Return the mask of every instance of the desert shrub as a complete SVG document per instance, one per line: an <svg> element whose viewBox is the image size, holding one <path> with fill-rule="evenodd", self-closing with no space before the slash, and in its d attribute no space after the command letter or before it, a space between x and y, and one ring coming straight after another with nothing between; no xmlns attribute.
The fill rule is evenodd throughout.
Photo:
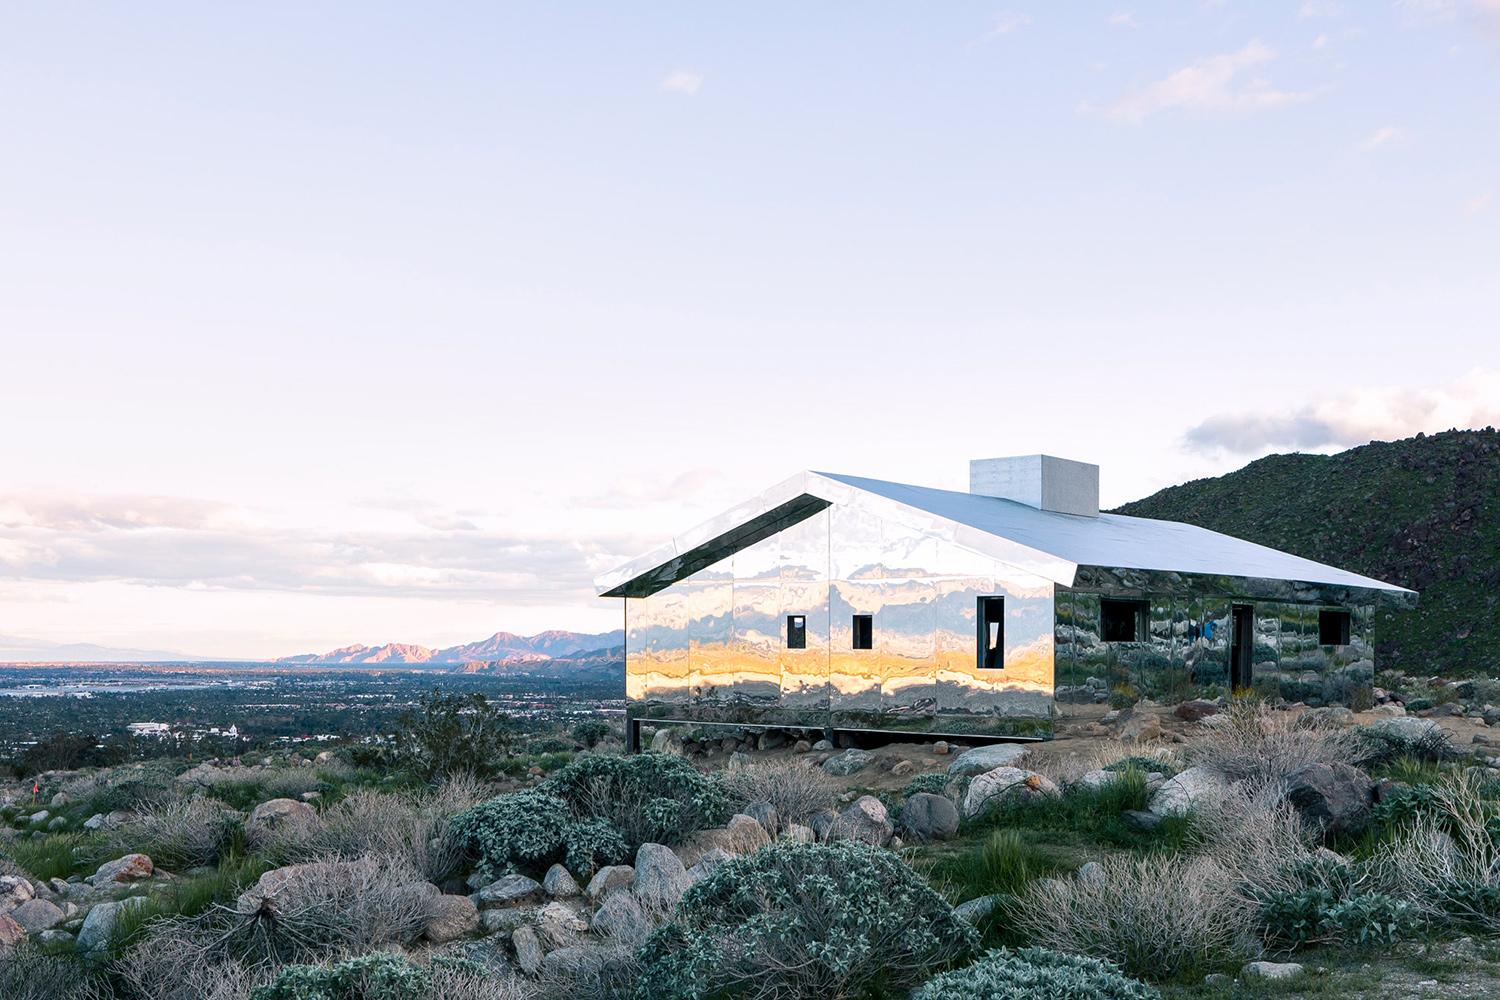
<svg viewBox="0 0 1500 1000"><path fill-rule="evenodd" d="M1118 760L1103 766L1103 770L1113 772L1136 770L1144 774L1149 773L1162 773L1168 780L1177 774L1178 770L1172 762L1164 758L1139 756L1135 755Z"/></svg>
<svg viewBox="0 0 1500 1000"><path fill-rule="evenodd" d="M459 773L476 773L486 777L507 754L513 739L508 717L478 692L463 695L434 691L425 696L417 712L404 715L395 735L394 752L397 763L427 780Z"/></svg>
<svg viewBox="0 0 1500 1000"><path fill-rule="evenodd" d="M210 798L172 800L147 807L134 817L107 831L104 841L112 854L135 852L147 853L156 864L169 870L186 867L214 865L231 850L240 827L238 816Z"/></svg>
<svg viewBox="0 0 1500 1000"><path fill-rule="evenodd" d="M719 778L699 772L685 758L672 754L646 753L627 756L593 756L577 759L537 786L539 791L563 800L575 819L605 819L618 829L632 848L647 842L670 844L699 829L723 823L729 816L729 799Z"/></svg>
<svg viewBox="0 0 1500 1000"><path fill-rule="evenodd" d="M253 990L250 1000L499 1000L518 999L524 994L513 981L487 975L479 966L466 961L440 957L429 966L418 965L402 955L380 953L346 960L329 966L291 966L280 971L272 982Z"/></svg>
<svg viewBox="0 0 1500 1000"><path fill-rule="evenodd" d="M946 794L947 785L950 778L946 772L939 771L916 776L902 789L900 796L904 799L919 793L942 795Z"/></svg>
<svg viewBox="0 0 1500 1000"><path fill-rule="evenodd" d="M61 790L71 801L81 804L87 813L108 813L120 810L133 811L161 805L178 797L181 793L174 781L174 772L162 763L153 763L97 770L71 779L62 785Z"/></svg>
<svg viewBox="0 0 1500 1000"><path fill-rule="evenodd" d="M902 993L971 953L978 943L974 930L897 855L856 841L807 845L785 840L726 862L684 894L676 920L655 932L641 948L642 973L637 995L643 1000L742 996L768 1000Z"/></svg>
<svg viewBox="0 0 1500 1000"><path fill-rule="evenodd" d="M104 1000L109 996L107 985L97 971L70 955L51 955L34 946L24 945L13 949L0 949L0 997L10 1000Z"/></svg>
<svg viewBox="0 0 1500 1000"><path fill-rule="evenodd" d="M302 795L315 791L321 793L328 791L329 784L312 768L273 768L253 773L250 777L233 776L209 782L205 787L208 795L235 809L248 812L261 802L276 798L300 799Z"/></svg>
<svg viewBox="0 0 1500 1000"><path fill-rule="evenodd" d="M1417 929L1418 919L1416 909L1409 903L1380 893L1366 893L1351 896L1329 907L1325 916L1326 927L1344 944L1357 948L1387 947L1411 935Z"/></svg>
<svg viewBox="0 0 1500 1000"><path fill-rule="evenodd" d="M1235 700L1224 715L1226 721L1203 732L1189 748L1190 760L1232 780L1279 781L1303 766L1318 763L1346 762L1353 756L1355 738L1346 731L1307 718L1274 711L1261 701Z"/></svg>
<svg viewBox="0 0 1500 1000"><path fill-rule="evenodd" d="M232 959L207 959L202 942L162 934L151 938L149 947L135 946L111 963L109 969L122 987L121 994L131 1000L245 1000L255 986L266 981L271 974L269 969L254 969Z"/></svg>
<svg viewBox="0 0 1500 1000"><path fill-rule="evenodd" d="M592 749L603 740L611 735L612 731L608 723L598 720L585 720L574 726L570 734L573 740L587 748Z"/></svg>
<svg viewBox="0 0 1500 1000"><path fill-rule="evenodd" d="M1456 879L1450 882L1442 883L1435 887L1434 898L1444 921L1458 929L1492 935L1500 931L1500 885L1468 879Z"/></svg>
<svg viewBox="0 0 1500 1000"><path fill-rule="evenodd" d="M1334 893L1324 888L1310 888L1295 892L1278 890L1267 893L1260 901L1259 918L1266 943L1288 950L1292 950L1322 938L1329 909L1334 905Z"/></svg>
<svg viewBox="0 0 1500 1000"><path fill-rule="evenodd" d="M571 823L564 829L563 840L566 866L573 872L591 874L604 865L612 864L625 860L630 854L630 846L620 832L606 819L590 819Z"/></svg>
<svg viewBox="0 0 1500 1000"><path fill-rule="evenodd" d="M641 972L641 966L634 949L621 947L599 950L566 970L544 968L538 979L536 996L544 1000L635 1000Z"/></svg>
<svg viewBox="0 0 1500 1000"><path fill-rule="evenodd" d="M1057 950L1091 955L1114 962L1130 974L1150 979L1169 979L1251 954L1257 949L1254 937L1255 905L1240 892L1236 872L1213 857L1151 854L1140 858L1116 857L1102 861L1102 879L1046 879L1031 884L1012 913L1012 920L1033 943Z"/></svg>
<svg viewBox="0 0 1500 1000"><path fill-rule="evenodd" d="M484 793L483 786L469 776L456 776L431 793L409 792L384 793L370 789L357 789L322 812L310 826L289 825L272 832L261 853L283 864L300 863L322 858L352 859L369 854L403 857L429 881L441 883L459 873L466 859L465 844L450 822L454 815L480 802Z"/></svg>
<svg viewBox="0 0 1500 1000"><path fill-rule="evenodd" d="M451 822L452 831L476 862L476 870L488 878L497 878L510 871L521 869L536 870L556 861L566 849L565 837L572 820L567 804L562 799L535 788L499 796L459 813Z"/></svg>
<svg viewBox="0 0 1500 1000"><path fill-rule="evenodd" d="M1146 984L1126 976L1113 964L1096 959L1037 948L1001 949L991 951L970 965L937 976L912 994L912 1000L1158 1000L1160 993Z"/></svg>
<svg viewBox="0 0 1500 1000"><path fill-rule="evenodd" d="M1371 809L1371 820L1378 827L1391 827L1411 822L1421 816L1441 816L1443 812L1439 796L1431 785L1404 785L1390 787L1381 800Z"/></svg>
<svg viewBox="0 0 1500 1000"><path fill-rule="evenodd" d="M1455 760L1461 755L1444 729L1434 725L1415 733L1394 727L1377 724L1353 730L1353 759L1363 767L1372 768L1390 764L1403 758L1417 761L1438 762Z"/></svg>
<svg viewBox="0 0 1500 1000"><path fill-rule="evenodd" d="M303 963L415 941L429 916L431 897L417 887L422 877L403 859L371 856L352 861L311 864L278 871L272 892L252 887L234 907L216 906L192 918L157 919L146 925L132 953L138 963L157 969L166 960L182 966L219 966L234 963L253 971L293 963Z"/></svg>
<svg viewBox="0 0 1500 1000"><path fill-rule="evenodd" d="M790 760L744 764L734 763L722 773L724 787L735 808L755 802L767 802L775 808L781 823L805 823L812 814L836 804L838 791L819 768L811 767L801 757Z"/></svg>

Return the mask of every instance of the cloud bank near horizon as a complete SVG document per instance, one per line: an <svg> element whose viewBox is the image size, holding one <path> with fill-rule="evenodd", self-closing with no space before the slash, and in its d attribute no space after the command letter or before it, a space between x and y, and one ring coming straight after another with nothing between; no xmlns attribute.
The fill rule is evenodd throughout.
<svg viewBox="0 0 1500 1000"><path fill-rule="evenodd" d="M1417 389L1376 387L1352 390L1301 406L1261 412L1245 411L1214 415L1187 430L1182 443L1187 450L1207 454L1251 455L1278 449L1310 450L1353 447L1375 440L1395 439L1454 428L1474 428L1500 424L1500 372L1477 368L1445 386Z"/></svg>

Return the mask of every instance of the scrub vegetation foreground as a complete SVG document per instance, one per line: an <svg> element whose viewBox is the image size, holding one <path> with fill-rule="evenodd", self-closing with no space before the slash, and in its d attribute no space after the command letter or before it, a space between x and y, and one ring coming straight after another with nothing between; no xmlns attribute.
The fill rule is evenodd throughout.
<svg viewBox="0 0 1500 1000"><path fill-rule="evenodd" d="M1500 992L1500 771L1489 765L1486 718L1496 682L1418 683L1388 675L1382 704L1368 714L1241 701L1195 703L1172 714L1145 703L1114 713L1107 730L1044 744L964 747L931 742L864 749L728 728L655 730L651 752L627 757L608 724L588 721L567 732L519 734L502 715L438 695L397 739L293 756L145 763L26 775L0 788L0 997L138 1000L618 1000L906 998L918 1000L1300 996L1481 997Z"/></svg>

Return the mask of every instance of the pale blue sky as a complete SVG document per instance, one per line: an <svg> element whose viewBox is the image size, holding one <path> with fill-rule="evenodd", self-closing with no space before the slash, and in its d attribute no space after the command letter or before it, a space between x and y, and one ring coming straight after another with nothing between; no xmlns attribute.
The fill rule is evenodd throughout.
<svg viewBox="0 0 1500 1000"><path fill-rule="evenodd" d="M1100 463L1106 502L1123 502L1185 478L1222 472L1269 450L1323 449L1500 416L1500 1L1225 3L1173 4L513 4L0 4L0 635L263 657L359 641L449 644L500 629L609 628L619 609L590 596L590 576L803 467L962 488L968 457L1043 451Z"/></svg>

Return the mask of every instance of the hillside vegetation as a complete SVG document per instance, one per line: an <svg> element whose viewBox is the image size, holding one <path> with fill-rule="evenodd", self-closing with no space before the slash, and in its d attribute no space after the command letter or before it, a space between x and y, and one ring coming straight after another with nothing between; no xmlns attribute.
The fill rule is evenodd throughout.
<svg viewBox="0 0 1500 1000"><path fill-rule="evenodd" d="M1192 481L1118 508L1118 513L1188 522L1421 591L1420 607L1414 611L1381 611L1377 621L1377 652L1381 668L1418 673L1468 674L1500 671L1500 432L1488 428L1374 443L1331 456L1299 454L1268 456L1226 476Z"/></svg>

